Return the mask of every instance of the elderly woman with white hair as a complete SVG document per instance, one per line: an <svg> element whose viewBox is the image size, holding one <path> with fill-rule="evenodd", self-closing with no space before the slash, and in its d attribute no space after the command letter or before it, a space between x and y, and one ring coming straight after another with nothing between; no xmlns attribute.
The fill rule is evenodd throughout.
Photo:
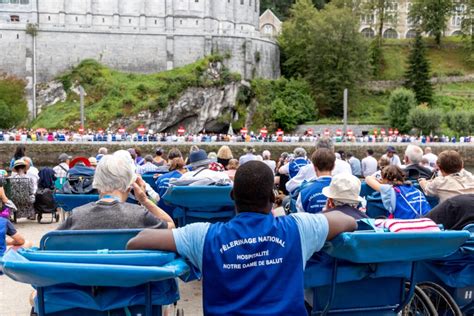
<svg viewBox="0 0 474 316"><path fill-rule="evenodd" d="M148 199L145 191L145 184L141 178L137 177L134 163L129 153L125 151L119 151L111 155L104 155L98 165L94 176L93 187L99 191L100 195L99 201L87 204L74 209L71 216L57 229L62 230L78 230L111 229L152 228L158 228L169 229L175 227L171 217L154 203ZM135 196L140 205L128 203L126 201L131 190L133 190Z"/></svg>

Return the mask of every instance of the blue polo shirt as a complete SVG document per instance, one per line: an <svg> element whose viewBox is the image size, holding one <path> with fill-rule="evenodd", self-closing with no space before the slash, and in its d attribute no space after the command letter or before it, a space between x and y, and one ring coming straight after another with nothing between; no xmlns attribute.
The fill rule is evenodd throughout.
<svg viewBox="0 0 474 316"><path fill-rule="evenodd" d="M325 206L327 201L327 197L322 194L322 190L330 185L331 181L331 177L326 176L315 179L309 186L302 189L298 197L297 204L296 204L298 212L305 212L315 214L321 212Z"/></svg>

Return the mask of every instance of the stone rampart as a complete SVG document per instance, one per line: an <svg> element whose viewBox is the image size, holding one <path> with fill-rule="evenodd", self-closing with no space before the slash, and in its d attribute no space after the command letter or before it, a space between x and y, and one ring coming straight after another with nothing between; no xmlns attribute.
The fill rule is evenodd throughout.
<svg viewBox="0 0 474 316"><path fill-rule="evenodd" d="M57 164L57 158L61 153L65 152L73 156L95 156L100 147L106 147L112 152L121 149L127 149L133 147L137 147L141 150L143 154L153 154L157 147L162 147L166 152L173 147L179 148L185 156L192 145L196 145L208 152L212 151L217 152L220 147L225 144L230 146L235 158L243 154L247 143L201 143L197 144L189 143L143 143L145 144L130 143L26 143L27 155L32 157L37 166L52 166ZM281 143L252 143L252 145L259 154L264 150L270 150L272 154L272 158L275 159L283 152L291 152L297 147L303 147L311 154L314 149L314 144L308 143L283 144ZM474 167L474 144L447 144L433 143L428 145L433 149L433 153L439 153L444 150L455 150L460 152L465 161L465 166ZM343 150L347 152L352 152L356 157L361 158L365 157L366 150L371 147L375 152L375 157L378 158L384 153L388 144L384 143L378 143L376 144L336 144L336 150ZM8 165L18 143L0 143L0 163L5 167ZM402 159L407 144L390 144L395 147Z"/></svg>

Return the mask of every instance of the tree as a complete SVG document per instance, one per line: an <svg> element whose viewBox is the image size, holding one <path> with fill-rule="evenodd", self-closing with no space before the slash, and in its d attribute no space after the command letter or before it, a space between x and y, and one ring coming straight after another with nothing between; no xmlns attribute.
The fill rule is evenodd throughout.
<svg viewBox="0 0 474 316"><path fill-rule="evenodd" d="M445 118L447 124L450 129L458 134L458 136L468 135L474 127L474 126L471 126L470 118L471 112L465 111L451 111L447 113Z"/></svg>
<svg viewBox="0 0 474 316"><path fill-rule="evenodd" d="M372 76L375 78L379 77L382 71L384 64L384 59L383 52L382 48L380 44L381 41L378 36L376 38L371 41L370 48L370 63L372 67Z"/></svg>
<svg viewBox="0 0 474 316"><path fill-rule="evenodd" d="M408 117L409 113L416 105L416 100L413 91L404 88L400 88L393 91L390 96L389 103L389 111L388 115L390 123L390 126L399 129L400 132L404 133L410 131L410 124L408 124Z"/></svg>
<svg viewBox="0 0 474 316"><path fill-rule="evenodd" d="M441 39L446 28L448 20L452 13L453 5L453 0L414 0L411 7L409 14L410 19L416 24L419 25L424 32L429 33L435 37L435 41L439 46L441 43Z"/></svg>
<svg viewBox="0 0 474 316"><path fill-rule="evenodd" d="M436 131L440 126L442 122L443 115L441 111L437 109L436 110L430 109L425 106L418 106L410 111L409 118L409 122L410 126L419 130L425 135L428 135Z"/></svg>
<svg viewBox="0 0 474 316"><path fill-rule="evenodd" d="M426 55L425 46L420 32L417 32L414 44L412 46L408 61L408 68L405 77L405 87L414 90L418 104L425 103L432 103L433 88L431 82L430 69L430 65Z"/></svg>
<svg viewBox="0 0 474 316"><path fill-rule="evenodd" d="M28 117L28 110L24 92L25 90L25 82L17 78L11 76L3 77L0 76L0 114L0 128L12 128L25 121Z"/></svg>
<svg viewBox="0 0 474 316"><path fill-rule="evenodd" d="M474 64L474 0L463 0L457 5L464 5L463 17L461 27L462 25L462 30L467 56L466 61L470 63Z"/></svg>
<svg viewBox="0 0 474 316"><path fill-rule="evenodd" d="M283 32L279 40L282 52L286 59L283 65L284 73L290 76L296 77L300 76L308 80L312 89L313 95L322 114L341 116L343 111L342 101L344 89L355 90L356 86L367 78L368 70L368 43L359 32L359 20L348 8L338 8L333 5L327 5L323 10L317 11L309 0L298 0L292 10L292 17L283 24Z"/></svg>
<svg viewBox="0 0 474 316"><path fill-rule="evenodd" d="M306 68L308 45L308 40L312 35L313 30L310 22L316 19L317 15L317 11L310 0L298 0L291 9L291 18L282 24L282 33L278 40L281 47L282 57L282 71L285 76L290 77L301 75L301 71Z"/></svg>

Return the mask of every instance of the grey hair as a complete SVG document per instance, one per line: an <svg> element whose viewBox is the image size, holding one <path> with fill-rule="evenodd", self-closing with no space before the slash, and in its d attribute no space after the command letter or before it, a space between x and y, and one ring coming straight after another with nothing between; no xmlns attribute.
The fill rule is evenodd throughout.
<svg viewBox="0 0 474 316"><path fill-rule="evenodd" d="M334 206L337 207L345 205L348 205L353 208L358 208L359 202L355 202L349 203L346 201L342 201L333 199Z"/></svg>
<svg viewBox="0 0 474 316"><path fill-rule="evenodd" d="M333 141L329 138L324 137L326 138L321 138L317 141L316 145L316 149L319 149L324 148L328 149L332 151L334 151L335 148L334 147Z"/></svg>
<svg viewBox="0 0 474 316"><path fill-rule="evenodd" d="M93 187L102 192L111 192L116 190L122 192L126 192L129 188L136 180L136 169L133 161L129 153L123 150L116 152L112 155L107 155L103 156L98 165L95 172L93 184Z"/></svg>
<svg viewBox="0 0 474 316"><path fill-rule="evenodd" d="M264 152L263 150L262 156L264 160L269 160L271 157L271 155L270 151L266 150Z"/></svg>
<svg viewBox="0 0 474 316"><path fill-rule="evenodd" d="M101 147L100 149L99 147L98 154L103 155L107 155L108 153L108 149L104 147Z"/></svg>
<svg viewBox="0 0 474 316"><path fill-rule="evenodd" d="M153 162L154 160L152 155L146 155L144 159L146 162Z"/></svg>
<svg viewBox="0 0 474 316"><path fill-rule="evenodd" d="M302 157L306 157L306 153L307 154L305 149L304 148L298 147L299 148L295 148L294 151L295 158Z"/></svg>
<svg viewBox="0 0 474 316"><path fill-rule="evenodd" d="M409 159L410 163L415 164L419 164L421 161L423 157L423 151L419 146L413 145L408 145L405 152L405 156Z"/></svg>

